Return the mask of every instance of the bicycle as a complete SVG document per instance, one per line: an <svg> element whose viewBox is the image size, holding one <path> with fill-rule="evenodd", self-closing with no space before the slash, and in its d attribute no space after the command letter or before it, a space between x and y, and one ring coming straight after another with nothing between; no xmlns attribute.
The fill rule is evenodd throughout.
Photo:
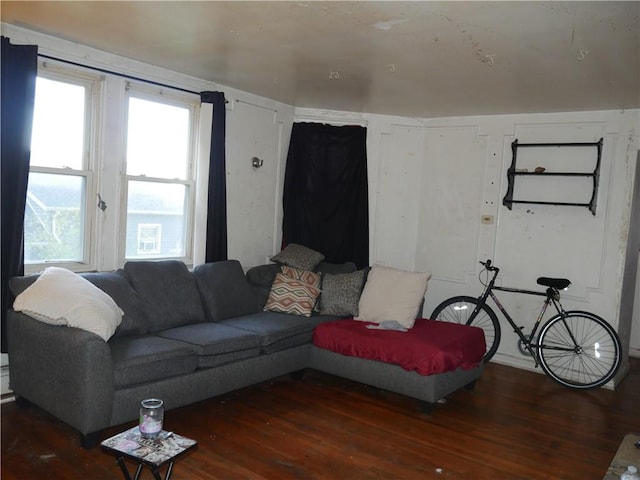
<svg viewBox="0 0 640 480"><path fill-rule="evenodd" d="M431 319L480 327L485 332L486 350L483 361L488 362L497 351L501 338L501 327L497 315L486 303L490 297L519 337L519 348L524 353L528 353L534 359L536 368L540 365L547 376L566 387L581 390L587 390L602 386L614 377L621 363L621 343L615 330L601 317L587 311L565 311L560 302L560 291L568 288L571 283L569 279L541 277L536 280L539 285L546 287L545 292L498 286L494 285L500 270L489 260L480 263L484 268L478 276L485 289L480 297L456 296L444 301L434 309ZM494 290L546 297L530 335L525 335L522 327L518 327L494 293ZM558 313L545 322L536 338L543 316L551 303ZM487 284L480 276L484 273L491 277Z"/></svg>

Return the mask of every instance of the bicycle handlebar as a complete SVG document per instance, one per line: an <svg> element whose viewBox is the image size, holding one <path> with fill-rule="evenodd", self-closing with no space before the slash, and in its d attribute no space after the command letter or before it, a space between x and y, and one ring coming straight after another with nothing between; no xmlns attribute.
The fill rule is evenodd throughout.
<svg viewBox="0 0 640 480"><path fill-rule="evenodd" d="M490 271L499 272L499 268L494 266L492 266L492 262L491 259L489 259L485 262L480 261L479 263L484 266L487 271Z"/></svg>

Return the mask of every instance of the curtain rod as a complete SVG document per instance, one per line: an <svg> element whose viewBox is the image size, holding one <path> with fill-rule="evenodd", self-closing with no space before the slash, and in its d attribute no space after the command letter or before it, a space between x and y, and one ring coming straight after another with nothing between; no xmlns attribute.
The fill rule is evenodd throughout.
<svg viewBox="0 0 640 480"><path fill-rule="evenodd" d="M39 57L64 63L112 75L128 79L142 82L179 91L190 94L196 95L200 97L200 92L197 92L170 85L122 73L83 64L38 53Z"/></svg>

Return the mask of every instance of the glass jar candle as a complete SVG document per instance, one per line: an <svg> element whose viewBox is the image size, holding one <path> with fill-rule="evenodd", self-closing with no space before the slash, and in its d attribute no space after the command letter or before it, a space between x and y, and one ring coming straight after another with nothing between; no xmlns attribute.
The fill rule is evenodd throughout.
<svg viewBox="0 0 640 480"><path fill-rule="evenodd" d="M164 410L163 401L159 399L144 399L141 403L139 422L139 429L142 437L153 439L157 438L161 432L163 427Z"/></svg>

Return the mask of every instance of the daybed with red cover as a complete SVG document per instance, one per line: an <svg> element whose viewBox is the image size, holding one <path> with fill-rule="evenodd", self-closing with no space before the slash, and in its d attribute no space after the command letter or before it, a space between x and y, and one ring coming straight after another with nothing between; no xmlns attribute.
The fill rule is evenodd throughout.
<svg viewBox="0 0 640 480"><path fill-rule="evenodd" d="M478 328L418 318L413 327L405 332L401 331L367 328L372 323L348 319L319 324L314 332L310 366L315 369L425 401L425 409L455 391L463 387L472 387L476 379L481 375L483 367L482 360L485 348L483 331Z"/></svg>

